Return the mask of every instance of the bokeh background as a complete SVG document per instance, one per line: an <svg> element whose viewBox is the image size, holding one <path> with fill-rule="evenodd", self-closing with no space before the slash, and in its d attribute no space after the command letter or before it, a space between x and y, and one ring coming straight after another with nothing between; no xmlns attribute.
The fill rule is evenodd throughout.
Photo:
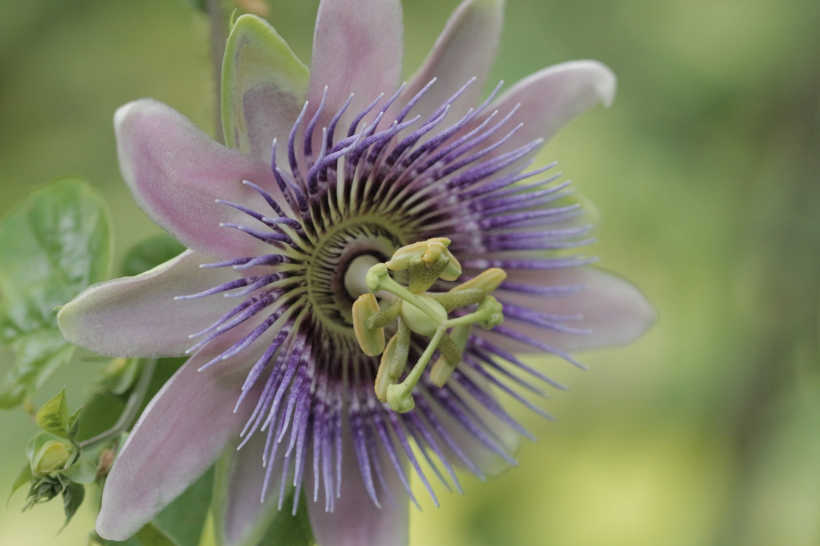
<svg viewBox="0 0 820 546"><path fill-rule="evenodd" d="M619 77L619 92L612 109L596 108L561 132L542 152L540 162L556 159L577 187L600 207L603 220L595 250L603 265L635 281L657 307L661 320L650 333L633 346L580 355L592 370L582 373L555 359L538 363L573 388L545 403L560 420L553 424L514 409L541 440L521 447L519 467L486 484L464 475L466 496L443 494L441 509L428 502L411 516L413 546L578 546L739 545L806 546L820 544L820 379L817 342L820 263L820 1L797 0L508 0L505 32L491 80L513 82L545 66L572 59L593 58L607 63ZM118 174L111 120L115 108L132 99L151 96L172 106L212 133L212 89L207 20L181 0L0 0L0 215L8 211L32 189L63 174L83 175L107 197L113 213L117 255L158 230L136 206ZM0 513L0 544L7 546L83 546L94 521L90 502L56 538L63 518L57 501L21 515L23 495L19 492ZM405 0L406 75L421 62L458 0ZM305 62L309 60L317 0L269 0L271 22ZM24 444L37 429L24 411L0 412L0 492L10 484L25 460ZM74 408L86 396L84 386L102 364L80 359L56 374L35 401L39 405L65 385ZM0 352L0 373L9 367L9 354Z"/></svg>

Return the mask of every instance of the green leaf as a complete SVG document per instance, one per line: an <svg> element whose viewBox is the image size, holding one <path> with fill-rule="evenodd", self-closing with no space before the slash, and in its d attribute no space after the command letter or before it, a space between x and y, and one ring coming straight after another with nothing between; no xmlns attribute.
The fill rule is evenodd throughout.
<svg viewBox="0 0 820 546"><path fill-rule="evenodd" d="M91 483L95 481L97 473L96 466L93 462L87 459L81 458L68 469L61 473L72 481L78 483Z"/></svg>
<svg viewBox="0 0 820 546"><path fill-rule="evenodd" d="M142 544L144 546L181 546L153 523L150 522L137 532L136 536Z"/></svg>
<svg viewBox="0 0 820 546"><path fill-rule="evenodd" d="M158 234L142 241L131 248L124 259L122 268L124 276L134 276L150 270L164 263L185 251L185 247L174 238L166 234Z"/></svg>
<svg viewBox="0 0 820 546"><path fill-rule="evenodd" d="M12 486L11 495L17 490L26 485L30 482L33 478L31 471L30 464L26 464L25 466L18 475L14 482Z"/></svg>
<svg viewBox="0 0 820 546"><path fill-rule="evenodd" d="M57 327L56 308L68 302L89 285L104 280L108 271L111 243L111 236L109 215L103 199L82 179L67 177L56 180L42 189L33 192L0 223L0 342L8 345L15 356L15 362L0 386L0 408L14 407L32 396L54 370L71 359L74 347L65 342Z"/></svg>
<svg viewBox="0 0 820 546"><path fill-rule="evenodd" d="M70 483L63 491L63 499L64 511L66 515L66 520L61 530L68 524L84 500L85 490L83 485L75 483Z"/></svg>
<svg viewBox="0 0 820 546"><path fill-rule="evenodd" d="M65 395L65 388L59 394L42 406L36 415L36 422L39 427L45 431L61 437L68 438L70 417L68 411L67 403Z"/></svg>
<svg viewBox="0 0 820 546"><path fill-rule="evenodd" d="M82 410L82 406L69 418L68 431L68 437L73 440L76 436L78 432L79 428L79 416Z"/></svg>
<svg viewBox="0 0 820 546"><path fill-rule="evenodd" d="M296 56L281 36L264 20L254 15L243 15L237 19L227 40L222 73L222 118L226 142L228 146L259 157L261 150L252 150L250 136L251 126L261 110L270 105L275 105L279 111L292 111L293 120L283 120L283 130L296 119L305 97L309 78L309 70ZM269 146L264 153L270 154Z"/></svg>
<svg viewBox="0 0 820 546"><path fill-rule="evenodd" d="M179 497L160 512L153 521L155 525L165 531L180 546L198 546L210 506L213 487L214 470L209 470L193 484Z"/></svg>

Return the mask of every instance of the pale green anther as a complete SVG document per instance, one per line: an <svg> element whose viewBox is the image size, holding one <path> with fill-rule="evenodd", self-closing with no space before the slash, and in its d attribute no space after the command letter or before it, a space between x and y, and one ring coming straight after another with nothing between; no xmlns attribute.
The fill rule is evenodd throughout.
<svg viewBox="0 0 820 546"><path fill-rule="evenodd" d="M480 289L469 289L455 292L431 293L427 295L442 305L446 311L450 311L456 308L477 304L484 300L487 293Z"/></svg>
<svg viewBox="0 0 820 546"><path fill-rule="evenodd" d="M402 305L402 300L398 300L388 308L374 314L369 317L366 322L367 327L371 329L383 328L393 321L397 316L398 318Z"/></svg>
<svg viewBox="0 0 820 546"><path fill-rule="evenodd" d="M492 292L505 280L507 276L505 271L499 268L491 268L483 272L472 279L462 283L450 290L451 293L454 292L476 289L480 289L488 294Z"/></svg>
<svg viewBox="0 0 820 546"><path fill-rule="evenodd" d="M442 354L430 370L430 377L433 383L438 387L442 387L450 377L457 366L460 362L470 333L471 325L461 325L455 327L448 336L442 339L450 339L458 352L458 361L451 355L445 354L444 348L443 344L439 343L439 349Z"/></svg>
<svg viewBox="0 0 820 546"><path fill-rule="evenodd" d="M451 261L450 257L446 255L441 255L430 266L421 259L416 258L412 260L408 268L409 272L409 280L408 289L415 294L421 294L431 287L436 280L440 277L442 273L449 265Z"/></svg>
<svg viewBox="0 0 820 546"><path fill-rule="evenodd" d="M374 295L370 293L360 295L352 307L352 314L354 330L358 343L365 354L372 356L380 354L385 349L385 336L383 328L368 328L368 319L373 315L379 312L379 305Z"/></svg>
<svg viewBox="0 0 820 546"><path fill-rule="evenodd" d="M400 319L398 331L396 335L396 345L395 352L391 360L389 361L390 365L389 376L394 379L394 382L398 380L405 368L409 354L411 335L411 331L404 321Z"/></svg>
<svg viewBox="0 0 820 546"><path fill-rule="evenodd" d="M383 354L375 383L375 391L379 400L383 402L387 402L387 388L397 382L406 366L407 360L409 355L411 331L402 320L399 320L398 332L390 339Z"/></svg>

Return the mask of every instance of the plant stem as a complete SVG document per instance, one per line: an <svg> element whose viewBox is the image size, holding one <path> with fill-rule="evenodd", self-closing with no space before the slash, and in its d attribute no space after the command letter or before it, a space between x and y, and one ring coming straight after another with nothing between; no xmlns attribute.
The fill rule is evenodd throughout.
<svg viewBox="0 0 820 546"><path fill-rule="evenodd" d="M226 33L222 15L221 0L207 0L207 8L210 21L210 33L212 60L213 75L214 79L214 112L215 119L214 132L214 139L220 143L224 144L224 137L221 112L221 76L223 59L226 45Z"/></svg>
<svg viewBox="0 0 820 546"><path fill-rule="evenodd" d="M151 382L158 359L148 359L145 363L138 382L134 390L130 396L122 413L113 427L106 431L98 435L79 443L80 448L87 449L114 439L131 426L138 415L139 409L144 400Z"/></svg>

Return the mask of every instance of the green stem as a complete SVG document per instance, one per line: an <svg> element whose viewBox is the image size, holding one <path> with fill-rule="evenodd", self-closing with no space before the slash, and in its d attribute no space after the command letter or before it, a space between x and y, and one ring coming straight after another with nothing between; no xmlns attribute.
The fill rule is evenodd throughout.
<svg viewBox="0 0 820 546"><path fill-rule="evenodd" d="M116 438L130 427L138 416L139 410L144 400L153 377L155 368L157 363L157 359L148 359L145 363L139 380L134 390L130 396L122 413L114 426L108 430L98 435L79 443L80 449L89 449L98 445L112 440Z"/></svg>

